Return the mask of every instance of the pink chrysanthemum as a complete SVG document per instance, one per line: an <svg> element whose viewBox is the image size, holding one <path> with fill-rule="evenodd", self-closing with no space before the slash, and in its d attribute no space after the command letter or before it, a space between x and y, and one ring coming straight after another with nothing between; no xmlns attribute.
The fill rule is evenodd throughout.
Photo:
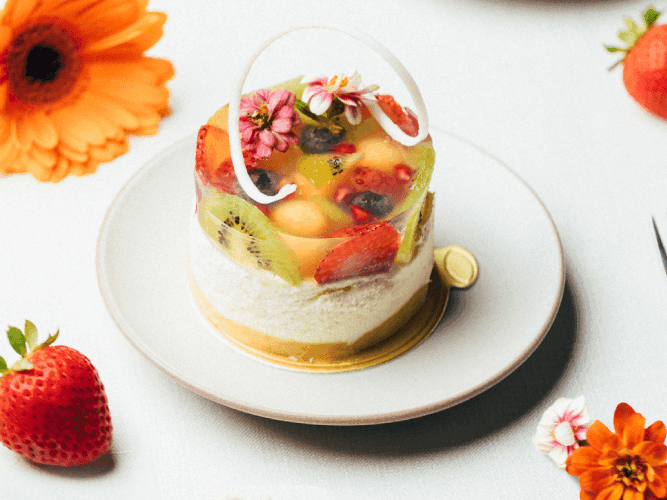
<svg viewBox="0 0 667 500"><path fill-rule="evenodd" d="M560 468L565 468L565 463L568 457L580 446L580 442L585 441L590 419L583 395L575 399L560 398L550 407L544 413L538 425L533 441L537 449L548 454Z"/></svg>
<svg viewBox="0 0 667 500"><path fill-rule="evenodd" d="M321 115L327 111L336 97L344 106L344 112L349 122L354 125L360 124L362 116L362 104L364 100L374 100L372 92L379 87L373 86L360 89L361 83L360 75L355 71L348 71L338 75L334 75L330 78L321 76L303 78L300 82L309 84L302 94L302 101L309 104L310 111L316 115Z"/></svg>
<svg viewBox="0 0 667 500"><path fill-rule="evenodd" d="M294 94L284 89L273 91L262 89L249 96L242 98L240 104L240 112L239 127L243 149L252 153L256 159L265 159L271 156L273 149L283 152L287 150L290 143L297 144L298 138L292 129L301 123L300 117L294 109L296 98Z"/></svg>

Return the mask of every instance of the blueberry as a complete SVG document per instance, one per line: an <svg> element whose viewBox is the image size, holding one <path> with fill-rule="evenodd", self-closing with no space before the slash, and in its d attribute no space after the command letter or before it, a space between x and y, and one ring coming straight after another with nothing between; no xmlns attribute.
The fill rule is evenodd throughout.
<svg viewBox="0 0 667 500"><path fill-rule="evenodd" d="M255 169L249 173L249 176L260 192L268 196L273 196L278 193L277 186L280 178L276 173L262 169Z"/></svg>
<svg viewBox="0 0 667 500"><path fill-rule="evenodd" d="M310 154L321 154L329 152L333 146L342 141L345 131L343 130L337 133L334 133L326 127L316 127L311 125L307 125L302 129L301 136L300 145L303 151Z"/></svg>
<svg viewBox="0 0 667 500"><path fill-rule="evenodd" d="M382 194L378 194L371 191L364 191L355 196L351 201L351 205L357 206L363 210L374 215L379 218L382 218L390 213L394 208L394 204L389 196Z"/></svg>

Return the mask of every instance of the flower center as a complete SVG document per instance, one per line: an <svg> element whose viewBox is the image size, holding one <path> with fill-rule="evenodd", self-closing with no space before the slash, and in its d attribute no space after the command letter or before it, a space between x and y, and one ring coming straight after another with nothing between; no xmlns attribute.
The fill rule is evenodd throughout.
<svg viewBox="0 0 667 500"><path fill-rule="evenodd" d="M271 117L266 104L262 103L259 110L255 110L252 114L249 113L245 116L251 121L252 121L256 129L262 130L269 127L271 122Z"/></svg>
<svg viewBox="0 0 667 500"><path fill-rule="evenodd" d="M65 31L55 25L43 23L31 26L20 33L13 39L7 57L7 71L14 97L25 103L32 104L45 104L55 102L68 95L74 87L80 75L80 61L75 40Z"/></svg>
<svg viewBox="0 0 667 500"><path fill-rule="evenodd" d="M627 456L617 459L614 464L617 471L616 476L616 481L623 482L626 486L630 486L641 492L643 492L646 488L646 479L647 467L643 460L639 456L635 455L636 456Z"/></svg>

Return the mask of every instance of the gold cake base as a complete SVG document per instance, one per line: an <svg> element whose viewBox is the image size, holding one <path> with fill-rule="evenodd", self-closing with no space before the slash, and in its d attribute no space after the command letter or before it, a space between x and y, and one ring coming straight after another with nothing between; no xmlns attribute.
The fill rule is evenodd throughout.
<svg viewBox="0 0 667 500"><path fill-rule="evenodd" d="M231 321L219 314L207 300L189 272L189 282L194 301L208 322L228 341L241 350L257 358L282 367L297 370L326 373L356 370L371 367L392 359L410 350L426 338L436 327L443 315L448 299L450 287L444 283L435 266L429 281L413 298L388 320L353 344L316 344L301 342L283 341ZM376 343L377 339L388 335L386 339Z"/></svg>

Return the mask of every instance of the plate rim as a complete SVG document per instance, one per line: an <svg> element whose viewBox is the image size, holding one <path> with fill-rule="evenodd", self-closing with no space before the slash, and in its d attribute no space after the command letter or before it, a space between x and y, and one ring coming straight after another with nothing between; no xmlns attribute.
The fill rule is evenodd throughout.
<svg viewBox="0 0 667 500"><path fill-rule="evenodd" d="M487 390L504 379L525 362L540 344L553 324L563 298L566 275L561 239L552 217L547 208L531 187L515 172L500 159L475 143L456 134L431 125L431 130L449 137L464 144L491 159L519 182L538 203L545 214L556 239L560 268L558 288L558 294L540 331L533 340L513 361L493 376L459 394L416 407L381 413L357 415L353 416L345 414L311 414L286 410L276 410L266 406L246 403L233 397L221 397L200 387L194 379L175 368L159 355L151 352L149 347L131 334L132 328L127 323L113 298L105 275L104 258L107 254L106 243L109 237L110 222L115 214L122 206L122 201L140 179L158 165L163 158L175 150L179 150L194 141L196 134L189 134L156 154L132 175L113 199L102 221L96 247L96 267L98 283L102 297L112 319L118 328L131 345L162 372L186 388L214 402L245 413L281 421L317 425L351 426L356 425L373 425L403 421L428 415L457 405Z"/></svg>

